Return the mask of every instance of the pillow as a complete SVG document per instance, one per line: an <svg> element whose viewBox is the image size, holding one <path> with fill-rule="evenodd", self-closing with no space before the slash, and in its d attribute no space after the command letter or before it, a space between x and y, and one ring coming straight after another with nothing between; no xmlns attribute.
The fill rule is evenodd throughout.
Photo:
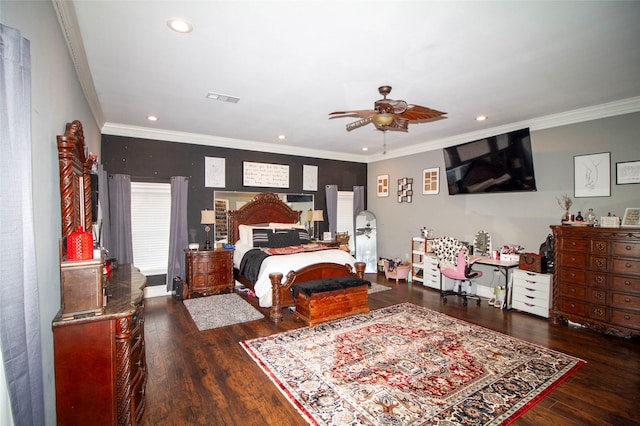
<svg viewBox="0 0 640 426"><path fill-rule="evenodd" d="M270 247L270 240L273 233L272 229L266 228L257 228L252 230L252 247Z"/></svg>
<svg viewBox="0 0 640 426"><path fill-rule="evenodd" d="M304 225L302 225L298 223L269 223L268 226L272 228L286 229L290 229L294 228L299 229L305 229Z"/></svg>
<svg viewBox="0 0 640 426"><path fill-rule="evenodd" d="M299 244L308 244L311 242L311 238L307 231L304 229L297 229L299 238Z"/></svg>
<svg viewBox="0 0 640 426"><path fill-rule="evenodd" d="M241 224L238 227L239 240L235 243L237 243L245 245L252 246L253 240L253 229L257 229L260 228L265 229L269 229L268 224L264 224L248 225Z"/></svg>
<svg viewBox="0 0 640 426"><path fill-rule="evenodd" d="M269 235L269 248L280 248L284 247L300 245L299 230L295 229L279 229L281 230L276 230Z"/></svg>

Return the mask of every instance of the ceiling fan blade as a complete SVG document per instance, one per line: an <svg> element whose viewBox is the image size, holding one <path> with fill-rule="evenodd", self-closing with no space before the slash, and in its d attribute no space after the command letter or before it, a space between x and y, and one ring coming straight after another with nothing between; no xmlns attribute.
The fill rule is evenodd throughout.
<svg viewBox="0 0 640 426"><path fill-rule="evenodd" d="M439 117L448 113L443 112L426 107L418 105L408 105L407 110L399 115L402 118L413 121L416 120L426 120Z"/></svg>
<svg viewBox="0 0 640 426"><path fill-rule="evenodd" d="M348 124L346 126L347 131L351 131L358 128L362 127L372 122L372 117L367 117Z"/></svg>
<svg viewBox="0 0 640 426"><path fill-rule="evenodd" d="M354 110L350 111L342 111L332 112L328 114L334 116L329 118L357 117L368 117L373 115L378 112L374 110Z"/></svg>

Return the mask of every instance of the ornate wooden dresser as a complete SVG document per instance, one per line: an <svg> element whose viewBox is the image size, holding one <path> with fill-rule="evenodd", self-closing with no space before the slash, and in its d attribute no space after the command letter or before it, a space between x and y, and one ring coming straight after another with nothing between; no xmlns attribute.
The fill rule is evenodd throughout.
<svg viewBox="0 0 640 426"><path fill-rule="evenodd" d="M186 298L190 298L193 293L198 293L202 295L208 295L226 292L233 293L235 284L233 276L233 250L227 249L215 249L211 250L186 250L186 287L184 292Z"/></svg>
<svg viewBox="0 0 640 426"><path fill-rule="evenodd" d="M62 310L54 319L52 325L53 329L57 419L57 425L137 425L141 420L145 405L146 366L144 336L143 290L147 279L132 265L121 265L104 281L107 300L103 315L90 314L78 315L69 319L62 319Z"/></svg>
<svg viewBox="0 0 640 426"><path fill-rule="evenodd" d="M575 322L600 332L627 337L640 335L640 228L600 228L576 226L552 226L554 238L554 267L552 319L557 322Z"/></svg>

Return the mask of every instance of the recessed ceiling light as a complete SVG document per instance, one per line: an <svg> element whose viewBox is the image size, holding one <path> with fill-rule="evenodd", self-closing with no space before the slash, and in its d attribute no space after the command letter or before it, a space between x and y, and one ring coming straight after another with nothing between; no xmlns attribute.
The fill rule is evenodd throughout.
<svg viewBox="0 0 640 426"><path fill-rule="evenodd" d="M147 118L149 121L158 121L158 117L156 116L151 115L147 116Z"/></svg>
<svg viewBox="0 0 640 426"><path fill-rule="evenodd" d="M364 147L363 146L362 151L368 151L368 147Z"/></svg>
<svg viewBox="0 0 640 426"><path fill-rule="evenodd" d="M487 120L488 117L484 115L480 115L475 118L476 121L483 121Z"/></svg>
<svg viewBox="0 0 640 426"><path fill-rule="evenodd" d="M167 22L167 26L174 31L181 33L188 33L192 31L193 29L192 25L185 21L181 19L175 18L173 18L168 21Z"/></svg>
<svg viewBox="0 0 640 426"><path fill-rule="evenodd" d="M279 134L278 139L283 140L287 139L286 138L286 136L284 135L280 135Z"/></svg>

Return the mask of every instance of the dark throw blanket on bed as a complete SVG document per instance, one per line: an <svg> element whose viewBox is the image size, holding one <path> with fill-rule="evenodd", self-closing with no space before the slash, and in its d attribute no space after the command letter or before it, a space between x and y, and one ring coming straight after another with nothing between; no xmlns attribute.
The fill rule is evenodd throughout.
<svg viewBox="0 0 640 426"><path fill-rule="evenodd" d="M239 269L239 273L243 276L253 284L257 281L261 266L262 263L265 258L270 256L269 254L259 249L253 249L246 252L241 261Z"/></svg>

